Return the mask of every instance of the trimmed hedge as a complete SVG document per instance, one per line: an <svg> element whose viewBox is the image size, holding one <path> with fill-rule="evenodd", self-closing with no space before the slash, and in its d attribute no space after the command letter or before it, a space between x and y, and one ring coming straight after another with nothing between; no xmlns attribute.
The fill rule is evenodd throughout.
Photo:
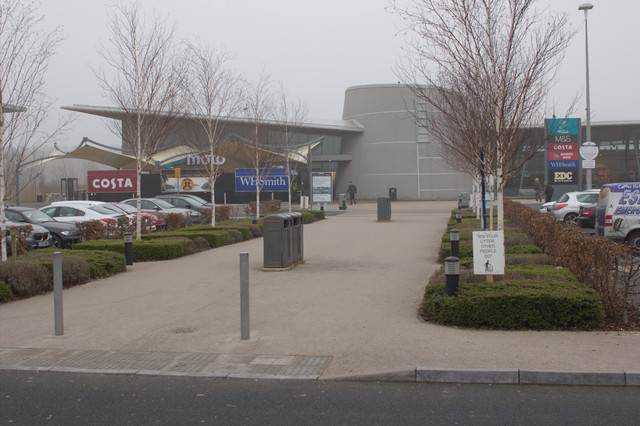
<svg viewBox="0 0 640 426"><path fill-rule="evenodd" d="M89 268L89 274L92 279L113 275L117 273L126 271L126 263L124 255L111 251L107 251L81 250L76 243L73 249L56 249L52 248L44 249L39 249L24 256L24 258L29 258L51 263L53 253L57 251L61 252L63 259L63 266L64 268L65 258L70 257L75 257L84 259L87 263Z"/></svg>
<svg viewBox="0 0 640 426"><path fill-rule="evenodd" d="M604 314L598 294L593 290L577 282L548 279L543 280L505 280L492 283L460 283L456 298L447 296L444 283L427 286L423 300L424 316L429 320L445 324L472 327L489 327L511 329L555 329L572 327L583 328L593 328L603 325Z"/></svg>
<svg viewBox="0 0 640 426"><path fill-rule="evenodd" d="M228 239L226 231L216 231L212 230L206 231L200 231L196 230L190 231L183 231L184 228L179 230L159 233L148 234L142 235L142 241L157 240L171 238L186 238L190 240L200 237L206 240L212 248L223 246L227 244Z"/></svg>
<svg viewBox="0 0 640 426"><path fill-rule="evenodd" d="M165 260L180 257L191 253L191 239L185 237L178 239L154 240L144 240L140 241L136 240L132 241L133 261ZM124 241L120 240L95 240L81 243L74 245L73 251L78 250L110 251L124 255ZM155 234L145 234L149 236Z"/></svg>
<svg viewBox="0 0 640 426"><path fill-rule="evenodd" d="M14 295L21 297L29 297L51 290L52 286L52 277L50 273L44 265L36 260L30 260L9 260L5 262L0 262L0 282L7 283L10 287L10 292L5 288L3 292L12 297Z"/></svg>
<svg viewBox="0 0 640 426"><path fill-rule="evenodd" d="M206 232L219 231L236 230L242 233L244 240L249 240L251 237L251 233L248 226L237 226L222 224L224 225L216 225L214 228L209 225L197 225L185 227L180 229L180 231L191 232Z"/></svg>

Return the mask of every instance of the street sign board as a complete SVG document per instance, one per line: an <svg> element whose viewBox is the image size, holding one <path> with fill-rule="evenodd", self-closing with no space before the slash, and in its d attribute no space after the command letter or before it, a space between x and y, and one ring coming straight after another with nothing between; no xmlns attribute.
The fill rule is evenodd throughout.
<svg viewBox="0 0 640 426"><path fill-rule="evenodd" d="M580 156L585 160L595 160L599 153L599 150L596 144L588 141L583 144L580 148Z"/></svg>
<svg viewBox="0 0 640 426"><path fill-rule="evenodd" d="M503 275L505 267L504 238L504 231L476 231L472 233L473 237L473 246L474 274L479 275Z"/></svg>

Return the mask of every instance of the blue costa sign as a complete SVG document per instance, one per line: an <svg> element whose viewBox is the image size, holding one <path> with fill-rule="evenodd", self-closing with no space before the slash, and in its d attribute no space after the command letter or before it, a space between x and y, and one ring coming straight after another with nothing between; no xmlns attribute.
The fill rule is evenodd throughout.
<svg viewBox="0 0 640 426"><path fill-rule="evenodd" d="M274 169L236 169L235 174L235 180L236 192L256 192L259 182L261 187L260 190L270 192L284 192L288 191L289 185L289 179L287 175L286 169L280 168Z"/></svg>

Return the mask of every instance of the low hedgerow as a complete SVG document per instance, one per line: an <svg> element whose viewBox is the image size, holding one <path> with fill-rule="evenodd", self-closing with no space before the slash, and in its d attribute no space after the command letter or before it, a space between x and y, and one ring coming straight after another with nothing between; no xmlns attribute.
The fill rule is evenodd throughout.
<svg viewBox="0 0 640 426"><path fill-rule="evenodd" d="M38 260L51 261L53 253L57 251L61 252L63 259L63 266L66 257L77 257L85 260L89 268L89 274L91 279L105 277L113 275L117 273L126 271L126 263L124 255L113 251L82 250L77 243L73 249L65 249L63 250L50 248L48 249L39 249L28 254L24 257ZM122 241L120 244L124 244Z"/></svg>
<svg viewBox="0 0 640 426"><path fill-rule="evenodd" d="M7 283L10 287L10 294L20 297L30 297L48 291L52 288L52 278L50 273L43 264L35 260L9 260L4 262L0 262L0 283Z"/></svg>
<svg viewBox="0 0 640 426"><path fill-rule="evenodd" d="M62 256L62 269L63 285L67 287L83 284L89 282L91 277L89 264L86 260L78 256ZM46 267L52 277L53 277L53 263L52 256L45 256L37 253L37 257L33 257Z"/></svg>
<svg viewBox="0 0 640 426"><path fill-rule="evenodd" d="M251 232L248 225L234 225L226 223L212 227L209 225L197 225L185 227L180 229L180 231L193 232L201 232L222 231L235 230L241 233L244 240L248 240L252 237Z"/></svg>
<svg viewBox="0 0 640 426"><path fill-rule="evenodd" d="M136 240L132 241L133 261L139 261L162 260L177 258L191 253L191 238L183 237L185 238L173 239L145 240L140 241ZM98 240L94 241L88 241L74 245L74 252L76 249L83 250L109 251L124 254L124 241L120 240ZM145 234L148 235L156 235L154 234Z"/></svg>
<svg viewBox="0 0 640 426"><path fill-rule="evenodd" d="M468 240L466 241L461 241L459 244L459 259L461 260L465 258L473 258L473 248L472 241ZM443 263L445 259L451 255L451 247L450 243L442 243L440 249L439 258L441 263Z"/></svg>
<svg viewBox="0 0 640 426"><path fill-rule="evenodd" d="M245 239L240 231L236 229L228 229L227 232L228 241L226 241L230 244L244 241Z"/></svg>
<svg viewBox="0 0 640 426"><path fill-rule="evenodd" d="M430 284L426 289L423 301L423 314L426 319L439 323L469 327L484 327L514 329L531 329L592 328L602 326L604 317L601 302L596 292L582 284L576 282L553 279L539 280L526 280L518 279L491 282L461 283L456 296L447 296L444 283Z"/></svg>
<svg viewBox="0 0 640 426"><path fill-rule="evenodd" d="M171 238L186 238L192 240L197 237L205 239L209 244L209 246L213 248L223 246L227 244L227 234L226 230L217 231L211 230L210 227L205 231L185 231L183 227L181 230L158 233L146 234L141 236L143 241L156 240Z"/></svg>
<svg viewBox="0 0 640 426"><path fill-rule="evenodd" d="M216 226L225 227L232 227L241 231L245 236L246 234L240 228L249 228L250 238L257 238L263 236L263 223L264 222L260 221L254 225L252 218L239 218L229 221L225 221L218 224Z"/></svg>

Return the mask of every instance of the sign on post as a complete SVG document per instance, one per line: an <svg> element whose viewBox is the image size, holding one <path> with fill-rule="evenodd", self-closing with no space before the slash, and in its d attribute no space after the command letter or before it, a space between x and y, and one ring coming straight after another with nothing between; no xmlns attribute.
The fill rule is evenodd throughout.
<svg viewBox="0 0 640 426"><path fill-rule="evenodd" d="M474 274L479 275L503 275L505 262L504 245L504 231L473 231L473 247L474 269Z"/></svg>
<svg viewBox="0 0 640 426"><path fill-rule="evenodd" d="M287 192L289 188L289 174L293 175L292 171L287 172L287 170L282 168L276 168L272 169L236 169L235 174L236 192L256 192L259 185L261 191L268 192Z"/></svg>
<svg viewBox="0 0 640 426"><path fill-rule="evenodd" d="M312 188L312 203L327 203L332 202L332 173L313 173Z"/></svg>

